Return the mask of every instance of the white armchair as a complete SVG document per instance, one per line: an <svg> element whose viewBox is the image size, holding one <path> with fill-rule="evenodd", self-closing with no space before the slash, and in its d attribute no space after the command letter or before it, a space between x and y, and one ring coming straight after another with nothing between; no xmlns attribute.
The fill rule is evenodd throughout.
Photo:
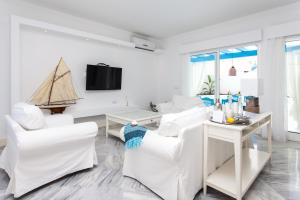
<svg viewBox="0 0 300 200"><path fill-rule="evenodd" d="M10 181L7 189L7 193L12 193L15 197L19 197L24 194L47 183L71 173L84 169L91 168L97 163L97 159L95 149L95 137L98 131L96 123L90 122L78 124L74 124L72 116L68 115L54 115L45 117L46 124L44 128L36 130L26 130L10 116L6 116L7 134L7 144L1 155L0 162L0 167L4 169L10 177Z"/></svg>
<svg viewBox="0 0 300 200"><path fill-rule="evenodd" d="M168 137L160 135L158 131L147 131L143 139L142 145L136 149L129 149L125 151L123 174L125 176L131 177L139 181L164 199L167 200L192 200L198 191L202 188L203 172L203 120L199 119L197 123L191 124L181 128L177 137ZM209 141L215 143L210 145L212 153L210 157L211 161L210 171L214 170L225 161L232 156L233 150L231 145L215 141Z"/></svg>

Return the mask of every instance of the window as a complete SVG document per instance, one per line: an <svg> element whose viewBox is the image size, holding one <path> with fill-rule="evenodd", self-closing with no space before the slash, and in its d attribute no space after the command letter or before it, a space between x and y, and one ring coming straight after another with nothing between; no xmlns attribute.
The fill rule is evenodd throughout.
<svg viewBox="0 0 300 200"><path fill-rule="evenodd" d="M209 53L193 55L190 59L190 71L192 79L190 87L191 93L190 91L191 96L200 96L204 100L211 99L211 103L217 96L224 104L228 99L228 94L233 95L233 99L234 101L238 99L237 97L241 95L248 96L257 96L257 92L252 92L256 90L247 87L250 83L250 87L257 87L257 55L258 49L256 45L245 45L247 46L219 50L215 51L218 53Z"/></svg>

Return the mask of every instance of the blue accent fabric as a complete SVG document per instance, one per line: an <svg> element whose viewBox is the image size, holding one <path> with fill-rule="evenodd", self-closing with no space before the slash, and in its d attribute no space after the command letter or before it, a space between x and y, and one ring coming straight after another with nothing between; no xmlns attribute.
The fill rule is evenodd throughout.
<svg viewBox="0 0 300 200"><path fill-rule="evenodd" d="M229 100L227 99L222 99L222 100L221 104L225 104L228 103Z"/></svg>
<svg viewBox="0 0 300 200"><path fill-rule="evenodd" d="M257 50L250 50L248 51L244 51L231 53L227 53L223 52L224 53L220 55L220 59L231 59L243 57L256 56L257 56ZM204 55L202 54L200 55L196 55L191 57L190 62L202 62L213 61L215 60L215 56L212 54L208 55Z"/></svg>
<svg viewBox="0 0 300 200"><path fill-rule="evenodd" d="M241 51L239 52L228 52L222 51L222 54L220 55L220 59L231 59L245 57L253 56L257 56L258 52L257 50L244 50L239 48L237 49ZM191 57L190 62L194 63L197 62L202 62L213 61L216 59L214 54L203 54L199 55L195 55ZM291 46L287 46L286 44L285 51L287 52L300 51L300 45ZM253 68L255 68L258 66L253 66L251 70L255 70Z"/></svg>
<svg viewBox="0 0 300 200"><path fill-rule="evenodd" d="M129 149L138 148L142 143L143 138L147 130L145 127L136 125L137 126L135 126L130 123L126 125L124 129L125 145L126 148Z"/></svg>
<svg viewBox="0 0 300 200"><path fill-rule="evenodd" d="M204 105L207 106L211 106L215 104L214 101L215 100L208 97L204 97L202 98L201 96L201 99Z"/></svg>
<svg viewBox="0 0 300 200"><path fill-rule="evenodd" d="M239 95L232 95L232 101L234 102L238 102L240 97Z"/></svg>
<svg viewBox="0 0 300 200"><path fill-rule="evenodd" d="M236 95L232 95L232 102L238 102L239 100L240 96ZM222 99L222 100L221 104L225 104L228 103L229 99L228 101L228 97L227 99Z"/></svg>

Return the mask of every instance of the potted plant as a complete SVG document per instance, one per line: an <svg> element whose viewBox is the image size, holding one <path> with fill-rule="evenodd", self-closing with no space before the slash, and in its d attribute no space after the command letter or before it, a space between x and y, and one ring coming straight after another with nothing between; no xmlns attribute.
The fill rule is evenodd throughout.
<svg viewBox="0 0 300 200"><path fill-rule="evenodd" d="M208 77L208 80L203 83L204 85L204 86L201 91L198 95L214 95L215 89L215 81L213 80L212 79L211 75L206 76Z"/></svg>

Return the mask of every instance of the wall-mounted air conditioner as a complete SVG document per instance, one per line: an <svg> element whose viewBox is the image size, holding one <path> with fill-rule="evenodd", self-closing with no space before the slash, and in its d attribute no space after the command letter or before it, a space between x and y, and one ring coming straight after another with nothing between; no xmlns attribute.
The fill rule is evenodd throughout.
<svg viewBox="0 0 300 200"><path fill-rule="evenodd" d="M146 50L149 51L154 51L156 46L154 45L156 44L148 40L140 38L133 36L131 39L131 43L132 41L135 45L135 48L140 49Z"/></svg>

